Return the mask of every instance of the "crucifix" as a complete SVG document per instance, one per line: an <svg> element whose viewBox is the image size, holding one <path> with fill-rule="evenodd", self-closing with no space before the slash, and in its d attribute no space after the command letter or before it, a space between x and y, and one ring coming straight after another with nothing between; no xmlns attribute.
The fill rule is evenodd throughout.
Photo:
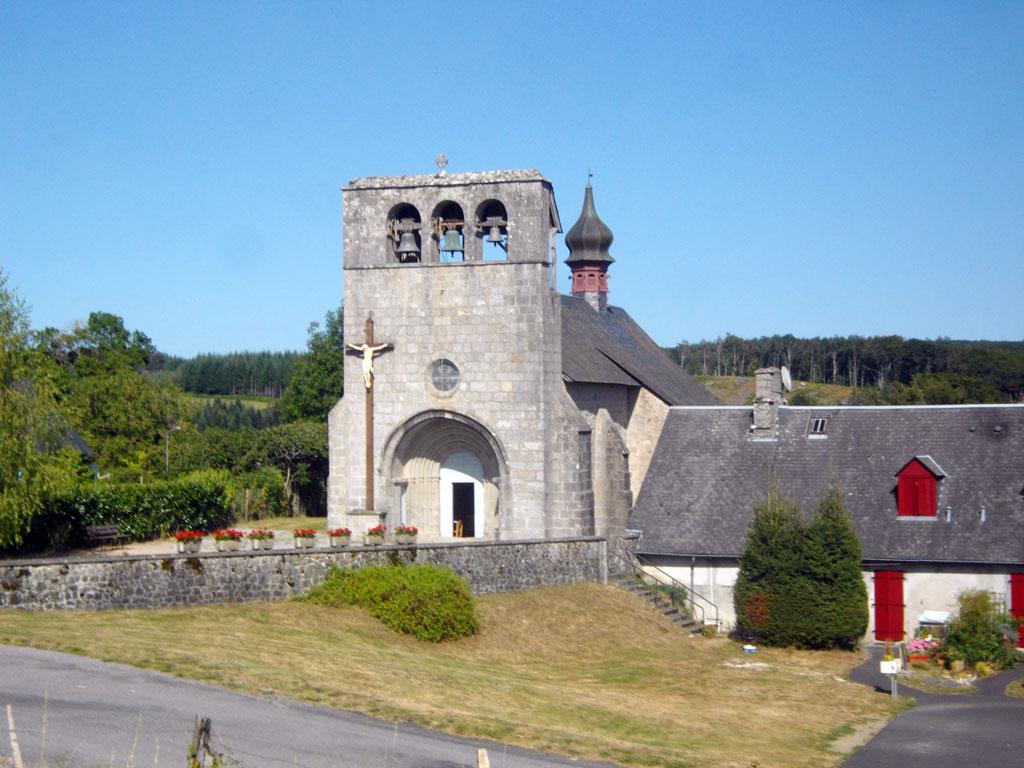
<svg viewBox="0 0 1024 768"><path fill-rule="evenodd" d="M364 339L363 344L346 344L349 351L360 355L362 359L362 369L365 391L365 467L366 507L368 511L374 511L374 438L373 405L374 357L393 348L393 344L389 343L374 344L373 333L374 325L371 314L365 322Z"/></svg>

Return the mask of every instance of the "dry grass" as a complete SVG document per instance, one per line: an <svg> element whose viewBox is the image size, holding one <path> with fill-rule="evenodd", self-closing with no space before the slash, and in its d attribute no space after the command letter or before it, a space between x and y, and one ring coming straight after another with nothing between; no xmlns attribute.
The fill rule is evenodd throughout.
<svg viewBox="0 0 1024 768"><path fill-rule="evenodd" d="M272 693L473 736L486 737L578 757L610 760L633 766L776 766L816 768L840 764L842 757L830 748L838 738L892 715L888 698L843 679L859 658L847 653L816 653L767 650L751 657L729 640L692 638L651 610L645 603L617 588L585 585L481 598L479 605L483 629L477 637L435 646L396 635L356 608L329 608L293 602L135 612L4 614L0 641L61 650L147 667L255 693Z"/></svg>
<svg viewBox="0 0 1024 768"><path fill-rule="evenodd" d="M696 376L699 381L726 405L743 405L752 403L755 392L755 381L753 377L707 376ZM855 391L850 387L826 384L794 381L792 394L803 392L809 394L813 399L815 404L824 405L835 405L843 403Z"/></svg>

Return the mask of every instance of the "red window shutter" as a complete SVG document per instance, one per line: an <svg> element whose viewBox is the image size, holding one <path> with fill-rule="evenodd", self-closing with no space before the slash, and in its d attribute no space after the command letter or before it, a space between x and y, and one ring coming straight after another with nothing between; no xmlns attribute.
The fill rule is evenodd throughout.
<svg viewBox="0 0 1024 768"><path fill-rule="evenodd" d="M903 516L935 516L937 512L936 478L926 467L916 460L911 460L898 475L897 493L898 515Z"/></svg>
<svg viewBox="0 0 1024 768"><path fill-rule="evenodd" d="M875 619L875 639L882 641L903 641L903 573L898 571L876 571L874 575Z"/></svg>
<svg viewBox="0 0 1024 768"><path fill-rule="evenodd" d="M1015 573L1010 575L1011 608L1010 612L1017 620L1019 625L1017 646L1024 649L1024 573Z"/></svg>

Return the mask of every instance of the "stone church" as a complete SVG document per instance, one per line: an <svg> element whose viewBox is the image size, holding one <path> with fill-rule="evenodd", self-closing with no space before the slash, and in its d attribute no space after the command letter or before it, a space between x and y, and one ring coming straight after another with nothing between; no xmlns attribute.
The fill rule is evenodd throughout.
<svg viewBox="0 0 1024 768"><path fill-rule="evenodd" d="M757 370L757 395L750 406L724 406L664 354L624 310L608 303L612 232L598 217L590 184L585 190L581 214L565 235L572 295L558 294L556 235L563 230L551 183L533 170L448 174L443 169L435 175L356 179L343 189L346 393L330 414L329 524L362 532L378 523L415 525L425 540L639 535L635 556L644 567L686 588L694 611L721 628L733 624L732 590L753 507L776 482L808 512L832 482L839 486L865 549L862 569L870 601L869 637L896 641L912 633L925 617L949 614L964 589L983 589L1024 622L1024 405L789 407L783 370Z"/></svg>
<svg viewBox="0 0 1024 768"><path fill-rule="evenodd" d="M611 232L598 216L591 186L586 186L581 214L565 236L573 288L570 296L560 295L555 286L559 263L555 236L563 230L551 183L535 170L447 173L443 169L435 175L360 178L343 188L345 367L346 393L330 413L329 525L350 527L357 534L378 523L415 525L424 539L514 539L615 534L625 529L635 490L643 483L657 438L672 406L717 404L717 400L664 354L625 311L608 302Z"/></svg>

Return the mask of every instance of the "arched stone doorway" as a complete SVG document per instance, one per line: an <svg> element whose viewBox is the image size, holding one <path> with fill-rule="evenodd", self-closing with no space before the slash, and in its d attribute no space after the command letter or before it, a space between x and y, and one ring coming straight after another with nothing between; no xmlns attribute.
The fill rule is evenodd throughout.
<svg viewBox="0 0 1024 768"><path fill-rule="evenodd" d="M384 480L393 490L392 507L397 513L389 516L392 525L400 522L416 526L426 539L458 536L478 538L498 538L500 533L500 514L506 467L503 450L491 432L474 420L460 414L446 411L429 411L411 418L390 435L385 444L381 465L390 475Z"/></svg>

